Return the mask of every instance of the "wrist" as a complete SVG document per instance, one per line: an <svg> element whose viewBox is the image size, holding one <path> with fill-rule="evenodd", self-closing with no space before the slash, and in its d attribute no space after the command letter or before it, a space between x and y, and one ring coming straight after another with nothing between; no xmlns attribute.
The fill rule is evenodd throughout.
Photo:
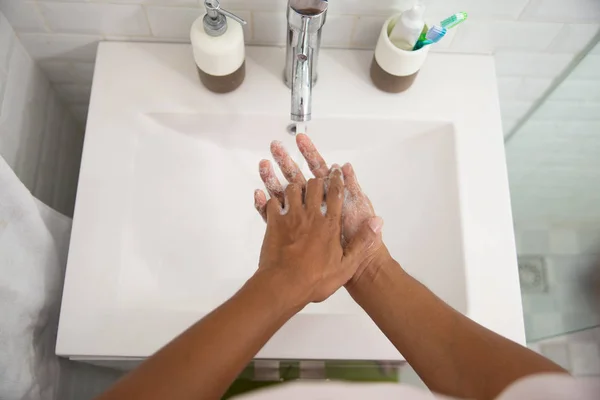
<svg viewBox="0 0 600 400"><path fill-rule="evenodd" d="M288 317L288 318L294 315L304 308L308 304L303 299L302 293L298 290L282 272L277 270L264 270L258 269L250 279L247 284L264 293L272 298L274 306L277 308L277 312Z"/></svg>
<svg viewBox="0 0 600 400"><path fill-rule="evenodd" d="M400 265L392 258L386 246L383 243L371 259L366 261L366 265L360 267L360 273L354 276L348 284L346 284L346 289L350 292L364 288L374 284L379 276L383 275L384 270L392 268L397 268L401 269Z"/></svg>

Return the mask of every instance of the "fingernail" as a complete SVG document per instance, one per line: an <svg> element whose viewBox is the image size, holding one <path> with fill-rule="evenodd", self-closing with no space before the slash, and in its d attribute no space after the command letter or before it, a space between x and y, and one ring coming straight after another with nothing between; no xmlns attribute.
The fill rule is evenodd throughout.
<svg viewBox="0 0 600 400"><path fill-rule="evenodd" d="M378 233L380 232L383 226L384 222L382 218L380 217L375 217L370 219L368 223L373 232L377 234Z"/></svg>
<svg viewBox="0 0 600 400"><path fill-rule="evenodd" d="M335 172L338 172L340 177L342 180L343 182L343 173L341 167L337 164L332 164L329 177L330 179L334 177Z"/></svg>
<svg viewBox="0 0 600 400"><path fill-rule="evenodd" d="M330 172L331 176L336 171L338 171L341 175L342 173L341 167L337 164L332 164Z"/></svg>

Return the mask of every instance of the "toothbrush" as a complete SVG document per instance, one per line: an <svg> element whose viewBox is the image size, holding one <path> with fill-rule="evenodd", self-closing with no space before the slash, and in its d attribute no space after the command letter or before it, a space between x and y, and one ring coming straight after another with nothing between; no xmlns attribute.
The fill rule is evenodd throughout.
<svg viewBox="0 0 600 400"><path fill-rule="evenodd" d="M435 43L439 42L447 33L447 29L442 27L436 26L435 25L430 28L425 36L425 40L420 40L415 44L414 50L417 50L425 46Z"/></svg>
<svg viewBox="0 0 600 400"><path fill-rule="evenodd" d="M463 22L467 19L468 15L466 12L459 12L443 20L440 24L442 28L450 29L458 25Z"/></svg>
<svg viewBox="0 0 600 400"><path fill-rule="evenodd" d="M448 29L454 28L455 27L466 20L469 15L465 12L459 12L447 18L440 22L441 27L437 26L433 26L427 33L424 38L422 34L421 36L415 45L413 50L417 50L427 45L432 45L430 44L436 43L444 37Z"/></svg>

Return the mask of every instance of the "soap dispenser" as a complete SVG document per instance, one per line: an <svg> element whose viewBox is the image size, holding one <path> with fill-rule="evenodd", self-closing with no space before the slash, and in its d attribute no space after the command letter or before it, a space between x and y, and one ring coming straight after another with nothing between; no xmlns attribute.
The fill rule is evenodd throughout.
<svg viewBox="0 0 600 400"><path fill-rule="evenodd" d="M247 24L243 19L221 8L218 0L205 0L206 13L195 21L192 25L190 36L193 50L194 59L197 66L200 79L206 88L213 92L220 93L231 92L240 86L245 77L245 54L244 35L242 25Z"/></svg>

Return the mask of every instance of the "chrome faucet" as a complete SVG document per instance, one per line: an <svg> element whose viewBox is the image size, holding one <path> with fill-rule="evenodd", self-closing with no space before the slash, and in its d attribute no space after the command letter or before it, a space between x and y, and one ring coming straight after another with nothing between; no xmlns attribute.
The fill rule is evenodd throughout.
<svg viewBox="0 0 600 400"><path fill-rule="evenodd" d="M312 88L317 78L317 64L320 46L322 28L325 23L328 4L327 0L289 0L287 13L288 27L286 57L285 80L286 85L291 88L291 120L297 122L306 122L311 120Z"/></svg>

